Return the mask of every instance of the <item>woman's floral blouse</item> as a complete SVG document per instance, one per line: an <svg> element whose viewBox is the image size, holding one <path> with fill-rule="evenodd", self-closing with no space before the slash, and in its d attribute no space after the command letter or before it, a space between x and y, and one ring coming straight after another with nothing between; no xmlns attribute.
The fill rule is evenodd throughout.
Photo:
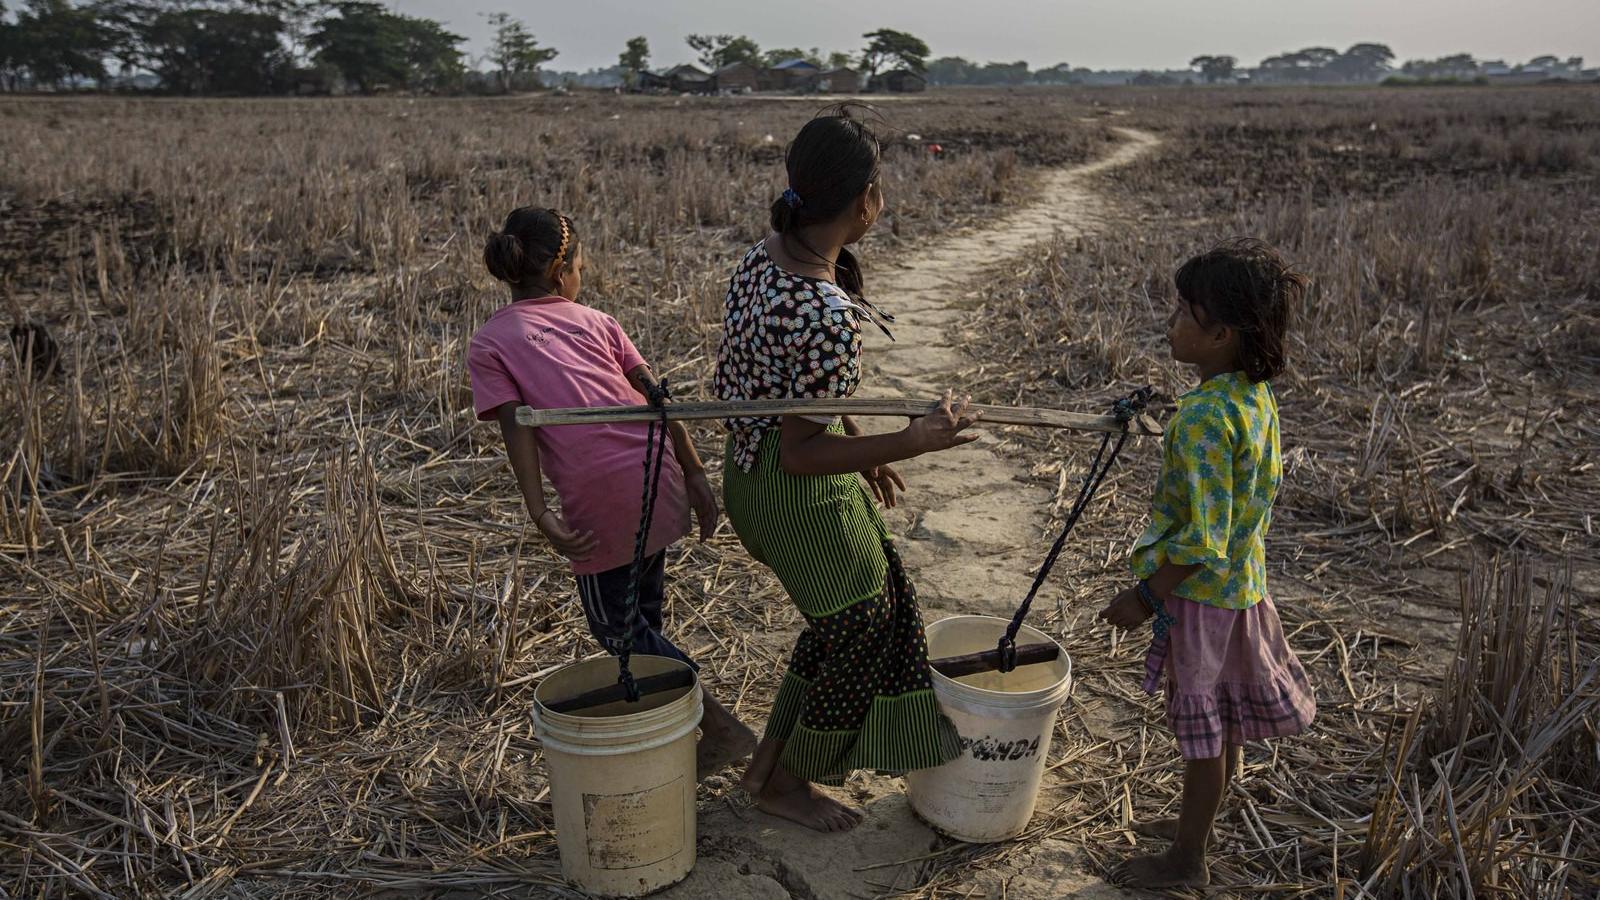
<svg viewBox="0 0 1600 900"><path fill-rule="evenodd" d="M715 393L720 400L741 400L849 397L860 381L860 310L843 289L833 283L785 271L769 258L763 241L749 251L731 279L725 301L725 322L715 377ZM733 461L746 473L754 466L764 434L779 425L779 419L746 417L726 420L733 437Z"/></svg>

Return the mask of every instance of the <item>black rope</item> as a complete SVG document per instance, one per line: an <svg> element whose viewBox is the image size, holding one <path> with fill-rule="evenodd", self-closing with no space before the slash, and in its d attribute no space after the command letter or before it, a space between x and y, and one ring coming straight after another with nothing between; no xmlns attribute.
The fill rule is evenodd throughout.
<svg viewBox="0 0 1600 900"><path fill-rule="evenodd" d="M1011 672L1016 666L1016 636L1031 608L1032 603L1064 548L1067 538L1113 466L1129 436L1128 426L1145 408L1154 391L1146 386L1113 403L1112 410L1122 429L1119 433L1106 433L1085 476L1079 493L1065 520L1063 527L1037 572L1030 589L1015 613L997 647L1001 672Z"/></svg>
<svg viewBox="0 0 1600 900"><path fill-rule="evenodd" d="M625 690L627 702L634 703L640 699L640 692L630 668L630 660L639 612L639 594L650 527L657 497L668 429L666 406L671 398L666 380L662 379L654 385L646 386L649 405L659 410L660 418L648 422L640 523L636 534L634 552L625 599L624 638L618 657L619 675L618 681Z"/></svg>

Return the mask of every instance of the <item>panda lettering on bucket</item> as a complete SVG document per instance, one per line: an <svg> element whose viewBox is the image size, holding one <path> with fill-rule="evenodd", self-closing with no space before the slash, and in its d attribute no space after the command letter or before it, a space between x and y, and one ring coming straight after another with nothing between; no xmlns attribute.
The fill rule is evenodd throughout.
<svg viewBox="0 0 1600 900"><path fill-rule="evenodd" d="M988 735L978 738L960 737L961 753L971 755L975 760L987 762L1007 762L1033 758L1038 754L1041 739L1037 736L1031 739L1022 738L1011 740L1003 740Z"/></svg>

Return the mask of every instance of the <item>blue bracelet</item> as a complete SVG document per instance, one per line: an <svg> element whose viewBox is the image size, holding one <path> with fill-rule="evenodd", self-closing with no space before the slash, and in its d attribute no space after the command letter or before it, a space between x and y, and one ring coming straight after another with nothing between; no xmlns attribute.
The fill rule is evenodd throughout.
<svg viewBox="0 0 1600 900"><path fill-rule="evenodd" d="M1152 624L1153 635L1157 640L1167 637L1170 625L1176 621L1167 611L1164 603L1149 586L1146 581L1139 581L1136 587L1138 593L1155 614Z"/></svg>

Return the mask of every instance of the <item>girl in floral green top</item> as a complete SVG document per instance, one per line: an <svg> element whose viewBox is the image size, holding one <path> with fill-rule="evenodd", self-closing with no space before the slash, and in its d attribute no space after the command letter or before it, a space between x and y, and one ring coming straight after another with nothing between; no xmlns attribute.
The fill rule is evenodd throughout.
<svg viewBox="0 0 1600 900"><path fill-rule="evenodd" d="M1163 467L1152 502L1151 522L1132 550L1131 569L1140 580L1152 578L1164 563L1199 567L1173 590L1177 596L1199 603L1229 609L1247 609L1266 598L1264 540L1281 474L1276 400L1268 382L1253 382L1243 371L1231 371L1211 377L1181 398L1178 410L1165 434Z"/></svg>
<svg viewBox="0 0 1600 900"><path fill-rule="evenodd" d="M1139 583L1118 595L1100 614L1110 624L1131 628L1154 616L1154 635L1146 660L1145 691L1155 694L1163 674L1167 717L1186 765L1179 818L1142 827L1147 834L1173 839L1166 853L1133 857L1120 870L1125 883L1146 888L1207 885L1205 853L1213 821L1244 741L1298 734L1312 722L1316 707L1302 667L1288 646L1266 586L1264 540L1282 473L1277 402L1268 380L1285 366L1284 343L1291 309L1304 293L1305 277L1292 271L1275 250L1260 241L1240 239L1185 262L1176 275L1178 298L1166 329L1174 360L1195 366L1200 385L1182 397L1166 431L1163 464L1153 497L1150 525L1132 548L1130 566Z"/></svg>

